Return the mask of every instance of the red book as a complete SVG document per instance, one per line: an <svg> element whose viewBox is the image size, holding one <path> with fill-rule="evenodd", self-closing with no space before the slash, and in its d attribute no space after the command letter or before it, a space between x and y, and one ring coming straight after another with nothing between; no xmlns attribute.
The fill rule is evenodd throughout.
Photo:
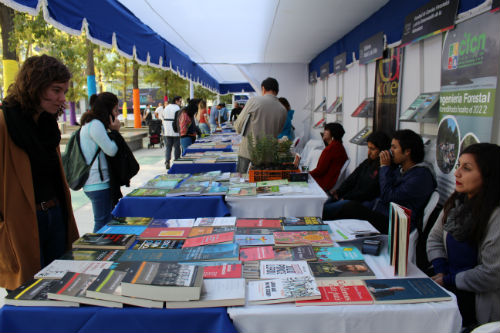
<svg viewBox="0 0 500 333"><path fill-rule="evenodd" d="M183 248L189 247L193 247L212 244L225 243L229 243L233 241L234 237L234 232L225 232L227 233L213 234L203 236L190 238L186 240L183 246Z"/></svg>
<svg viewBox="0 0 500 333"><path fill-rule="evenodd" d="M321 299L314 300L296 301L297 306L328 305L353 304L373 304L373 299L365 285L361 280L329 280L331 281L318 282L318 287L321 294Z"/></svg>
<svg viewBox="0 0 500 333"><path fill-rule="evenodd" d="M273 259L275 256L272 246L260 246L256 247L242 248L240 250L240 260L243 261L251 261L262 260Z"/></svg>
<svg viewBox="0 0 500 333"><path fill-rule="evenodd" d="M236 222L236 227L239 228L281 228L281 219L276 219L254 218L238 218Z"/></svg>
<svg viewBox="0 0 500 333"><path fill-rule="evenodd" d="M170 228L152 227L144 230L139 237L141 239L186 239L190 232L191 228Z"/></svg>
<svg viewBox="0 0 500 333"><path fill-rule="evenodd" d="M227 264L229 265L206 266L205 265L204 270L203 279L209 279L216 278L214 279L223 278L242 278L242 264Z"/></svg>

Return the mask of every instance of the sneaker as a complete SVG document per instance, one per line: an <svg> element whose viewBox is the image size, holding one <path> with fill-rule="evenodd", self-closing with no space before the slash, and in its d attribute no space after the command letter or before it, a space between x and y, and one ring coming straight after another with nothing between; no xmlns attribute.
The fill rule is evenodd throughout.
<svg viewBox="0 0 500 333"><path fill-rule="evenodd" d="M168 161L167 163L166 161L165 166L167 170L170 169L170 165Z"/></svg>

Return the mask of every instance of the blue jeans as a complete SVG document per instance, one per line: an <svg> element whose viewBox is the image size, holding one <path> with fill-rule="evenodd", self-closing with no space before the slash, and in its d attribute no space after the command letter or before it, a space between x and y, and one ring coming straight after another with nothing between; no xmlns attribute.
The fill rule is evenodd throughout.
<svg viewBox="0 0 500 333"><path fill-rule="evenodd" d="M342 200L334 201L334 199L330 198L325 203L323 209L323 214L322 218L325 220L331 220L336 219L336 217L339 213L341 209L345 204L349 202L349 200Z"/></svg>
<svg viewBox="0 0 500 333"><path fill-rule="evenodd" d="M111 221L112 217L111 213L112 209L112 205L110 193L110 188L102 190L94 191L86 191L84 192L90 200L92 204L93 213L95 222L93 232L95 233L109 222Z"/></svg>
<svg viewBox="0 0 500 333"><path fill-rule="evenodd" d="M54 260L59 258L65 253L67 244L67 226L63 216L63 210L59 204L45 211L36 210L39 236L40 250L40 261L42 269Z"/></svg>
<svg viewBox="0 0 500 333"><path fill-rule="evenodd" d="M210 134L210 128L207 123L200 123L199 126L200 129L202 134Z"/></svg>
<svg viewBox="0 0 500 333"><path fill-rule="evenodd" d="M181 137L180 139L180 143L182 147L182 153L185 154L186 149L192 144L194 140L190 136L188 137Z"/></svg>

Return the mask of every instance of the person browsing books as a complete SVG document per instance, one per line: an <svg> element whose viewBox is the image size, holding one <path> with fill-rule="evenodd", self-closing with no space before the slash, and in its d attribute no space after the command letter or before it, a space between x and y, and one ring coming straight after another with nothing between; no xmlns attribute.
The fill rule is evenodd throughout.
<svg viewBox="0 0 500 333"><path fill-rule="evenodd" d="M427 255L434 269L433 280L455 294L463 320L463 327L472 327L476 325L500 320L500 262L498 258L500 250L500 146L489 143L472 144L464 149L459 158L455 175L456 184L454 192L445 203L442 211L430 232L427 242Z"/></svg>
<svg viewBox="0 0 500 333"><path fill-rule="evenodd" d="M80 140L82 152L87 162L91 162L98 149L101 149L90 169L89 176L83 187L84 194L91 200L94 219L94 226L93 231L96 232L108 223L112 218L111 213L113 206L111 197L110 174L107 161L105 155L110 156L115 156L118 151L117 143L109 138L107 131L118 131L120 128L120 123L117 117L118 113L118 100L117 96L109 92L104 92L97 95L92 95L90 99L90 104L91 108L82 116L81 121Z"/></svg>
<svg viewBox="0 0 500 333"><path fill-rule="evenodd" d="M187 105L184 109L180 111L178 122L179 131L180 137L180 145L181 143L183 154L186 150L196 139L197 133L201 134L200 129L196 126L195 121L195 116L198 111L198 107L199 99L190 99Z"/></svg>
<svg viewBox="0 0 500 333"><path fill-rule="evenodd" d="M316 167L314 170L310 171L310 175L315 179L318 184L327 194L333 187L335 185L343 165L348 159L345 149L342 143L342 138L345 132L343 126L338 123L329 123L325 125L323 136L323 140L327 146L326 147L321 154Z"/></svg>
<svg viewBox="0 0 500 333"><path fill-rule="evenodd" d="M379 186L378 175L380 163L379 156L381 151L389 149L391 141L389 137L380 130L369 135L367 139L368 156L340 186L337 190L329 190L330 197L324 205L323 210L323 220L334 220L343 205L350 200L361 202L375 199L379 194Z"/></svg>
<svg viewBox="0 0 500 333"><path fill-rule="evenodd" d="M391 142L391 149L380 152L379 185L380 194L375 200L362 202L350 201L341 207L337 219L346 219L350 218L368 220L376 229L385 234L388 232L389 218L388 218L390 202L394 202L411 210L411 230L415 229L421 223L424 209L437 184L431 166L423 162L425 154L422 138L416 132L407 129L396 131Z"/></svg>
<svg viewBox="0 0 500 333"><path fill-rule="evenodd" d="M179 111L182 104L182 96L175 96L171 102L164 108L162 116L162 121L164 129L164 137L166 150L165 155L165 163L166 169L170 169L170 163L173 147L174 153L174 159L179 159L181 155L180 142L180 137L178 132L174 131L173 125L172 125L175 120L175 115Z"/></svg>
<svg viewBox="0 0 500 333"><path fill-rule="evenodd" d="M293 117L295 112L291 107L287 99L283 97L280 97L279 100L287 110L287 118L284 126L283 129L279 135L278 133L278 139L280 139L285 136L291 141L295 140L294 128L292 124Z"/></svg>
<svg viewBox="0 0 500 333"><path fill-rule="evenodd" d="M66 66L55 58L45 55L26 58L6 94L0 114L0 134L1 138L0 171L0 287L12 290L33 278L34 274L67 251L79 236L72 209L69 189L64 175L59 147L61 136L57 121L58 117L64 110L71 74Z"/></svg>

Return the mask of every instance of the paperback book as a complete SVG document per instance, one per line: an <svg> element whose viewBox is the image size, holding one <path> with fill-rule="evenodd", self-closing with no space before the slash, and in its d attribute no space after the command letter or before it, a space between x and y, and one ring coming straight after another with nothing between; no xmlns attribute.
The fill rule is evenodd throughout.
<svg viewBox="0 0 500 333"><path fill-rule="evenodd" d="M168 194L170 190L169 189L147 188L139 188L135 189L126 196L137 197L164 197Z"/></svg>
<svg viewBox="0 0 500 333"><path fill-rule="evenodd" d="M326 231L289 231L285 232L274 232L275 246L298 246L302 245L321 246L333 246L333 242L328 232Z"/></svg>
<svg viewBox="0 0 500 333"><path fill-rule="evenodd" d="M34 277L36 279L60 279L69 271L73 272L84 273L91 275L98 275L102 270L110 267L114 263L111 261L93 261L71 260L60 260L58 259L53 261L48 265L38 272Z"/></svg>
<svg viewBox="0 0 500 333"><path fill-rule="evenodd" d="M379 279L365 280L365 284L373 297L376 303L411 303L428 302L447 301L452 300L451 296L439 286L430 278L399 278L397 279Z"/></svg>
<svg viewBox="0 0 500 333"><path fill-rule="evenodd" d="M201 218L197 218L194 224L195 227L212 227L231 226L235 226L236 222L236 217L199 217Z"/></svg>
<svg viewBox="0 0 500 333"><path fill-rule="evenodd" d="M95 261L113 261L119 258L123 254L123 250L114 250L96 249L94 250L74 249L67 252L62 256L58 259L66 260Z"/></svg>
<svg viewBox="0 0 500 333"><path fill-rule="evenodd" d="M110 224L103 226L102 228L97 231L97 233L104 234L127 234L140 235L147 227L148 226L138 225L108 225Z"/></svg>
<svg viewBox="0 0 500 333"><path fill-rule="evenodd" d="M375 274L365 262L361 260L357 261L351 261L321 262L310 262L309 265L313 275L317 279L364 279L375 278Z"/></svg>
<svg viewBox="0 0 500 333"><path fill-rule="evenodd" d="M139 239L153 239L157 240L172 239L182 240L187 238L192 228L175 228L153 227L149 227L140 234Z"/></svg>
<svg viewBox="0 0 500 333"><path fill-rule="evenodd" d="M136 239L136 235L130 234L107 234L91 233L87 233L72 243L72 248L83 249L128 249Z"/></svg>
<svg viewBox="0 0 500 333"><path fill-rule="evenodd" d="M204 270L203 279L217 279L238 278L242 278L242 264L225 264L223 265L209 266L205 266Z"/></svg>
<svg viewBox="0 0 500 333"><path fill-rule="evenodd" d="M251 235L249 234L256 235L273 235L274 232L278 231L282 231L282 229L280 228L237 228L236 231L236 235Z"/></svg>
<svg viewBox="0 0 500 333"><path fill-rule="evenodd" d="M266 304L290 302L294 302L302 300L321 299L321 294L316 284L316 281L310 276L295 276L269 280L249 281L248 284L248 300L250 304Z"/></svg>
<svg viewBox="0 0 500 333"><path fill-rule="evenodd" d="M148 239L139 240L139 241L133 245L132 250L158 249L181 249L185 241L181 240L173 240L169 239L163 240Z"/></svg>
<svg viewBox="0 0 500 333"><path fill-rule="evenodd" d="M319 217L283 217L282 219L284 227L285 226L295 226L314 225L322 225L324 224L321 218Z"/></svg>
<svg viewBox="0 0 500 333"><path fill-rule="evenodd" d="M106 225L131 225L129 226L136 225L146 226L151 222L152 218L150 217L118 217L114 216L113 219Z"/></svg>
<svg viewBox="0 0 500 333"><path fill-rule="evenodd" d="M308 265L306 261L260 261L260 279L271 279L283 277L291 277L304 276L306 275L311 276L311 272Z"/></svg>
<svg viewBox="0 0 500 333"><path fill-rule="evenodd" d="M234 240L234 242L238 244L241 247L257 246L274 245L274 239L273 235L235 235Z"/></svg>
<svg viewBox="0 0 500 333"><path fill-rule="evenodd" d="M205 235L223 233L230 232L234 232L236 231L236 227L232 226L223 226L219 227L193 227L190 231L188 238L200 236Z"/></svg>
<svg viewBox="0 0 500 333"><path fill-rule="evenodd" d="M323 261L337 261L360 260L364 260L362 253L355 247L314 247L314 251L316 255L318 261L322 262Z"/></svg>
<svg viewBox="0 0 500 333"><path fill-rule="evenodd" d="M233 242L234 236L234 232L226 232L228 233L213 234L202 236L189 238L184 242L183 248L193 247L205 245L225 243L229 243Z"/></svg>
<svg viewBox="0 0 500 333"><path fill-rule="evenodd" d="M259 218L238 218L236 221L236 227L239 228L268 228L281 229L281 219Z"/></svg>
<svg viewBox="0 0 500 333"><path fill-rule="evenodd" d="M362 280L330 280L328 281L317 281L318 287L321 294L321 298L316 300L298 301L296 302L296 306L332 305L366 304L372 304L374 300Z"/></svg>
<svg viewBox="0 0 500 333"><path fill-rule="evenodd" d="M268 260L273 259L275 258L275 254L273 250L272 246L255 246L257 247L253 247L241 248L240 251L239 257L241 261L247 261Z"/></svg>
<svg viewBox="0 0 500 333"><path fill-rule="evenodd" d="M189 228L193 227L193 226L195 219L190 218L184 219L163 219L155 218L150 222L149 227L153 227L172 228Z"/></svg>
<svg viewBox="0 0 500 333"><path fill-rule="evenodd" d="M51 306L78 307L80 303L76 302L62 301L48 299L47 294L48 290L58 283L58 280L42 279L34 279L25 283L6 295L3 302L7 305L22 306Z"/></svg>

